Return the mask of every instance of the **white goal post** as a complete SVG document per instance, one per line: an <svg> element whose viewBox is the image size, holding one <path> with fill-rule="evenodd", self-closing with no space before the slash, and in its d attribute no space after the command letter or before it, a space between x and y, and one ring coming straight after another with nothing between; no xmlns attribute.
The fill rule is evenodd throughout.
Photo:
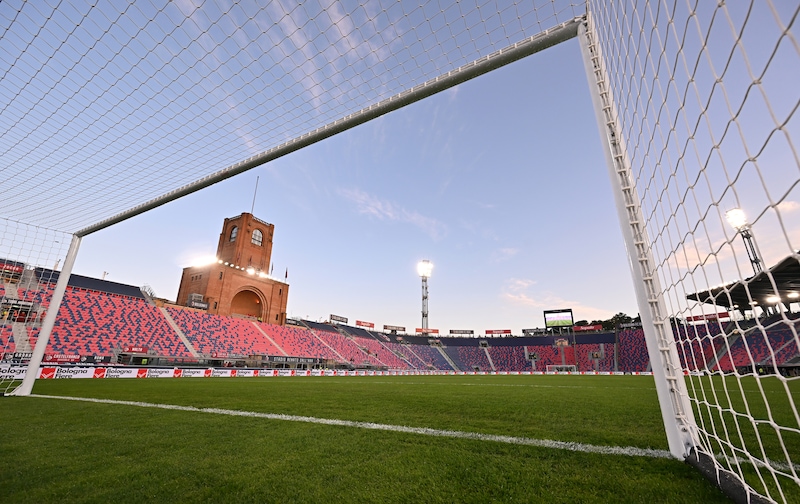
<svg viewBox="0 0 800 504"><path fill-rule="evenodd" d="M0 393L29 395L50 340L80 241L86 236L562 42L579 44L640 314L670 453L693 464L730 494L749 501L800 501L800 179L800 45L798 37L799 2L772 0L713 2L650 0L522 0L450 2L362 1L356 5L316 2L220 2L187 3L144 0L134 3L75 2L66 10L38 2L0 3L0 32L3 36L0 83L6 103L0 109L0 169L5 181L0 203L0 265L2 297Z"/></svg>

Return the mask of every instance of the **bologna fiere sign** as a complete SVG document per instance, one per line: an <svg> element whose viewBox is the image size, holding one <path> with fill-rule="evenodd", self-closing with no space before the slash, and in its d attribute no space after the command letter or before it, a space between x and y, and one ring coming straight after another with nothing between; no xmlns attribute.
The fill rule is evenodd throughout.
<svg viewBox="0 0 800 504"><path fill-rule="evenodd" d="M44 366L40 367L37 379L101 379L124 378L140 379L149 378L203 378L222 377L226 378L241 377L308 377L331 376L401 376L426 375L616 375L629 374L647 376L652 376L652 372L636 372L632 373L612 372L525 371L510 372L460 371L417 370L382 371L368 370L342 370L320 369L307 370L293 369L212 368L148 368L126 367L63 366ZM11 380L23 380L27 366L4 363L0 365L0 379Z"/></svg>

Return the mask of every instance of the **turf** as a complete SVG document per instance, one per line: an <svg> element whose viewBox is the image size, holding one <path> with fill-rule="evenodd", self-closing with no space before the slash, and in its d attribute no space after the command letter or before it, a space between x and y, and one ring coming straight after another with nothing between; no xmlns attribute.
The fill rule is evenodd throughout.
<svg viewBox="0 0 800 504"><path fill-rule="evenodd" d="M0 418L4 439L0 447L0 502L127 502L139 500L221 502L645 502L727 502L723 495L692 468L676 460L634 456L602 455L470 439L458 439L266 419L40 398L1 398L4 414ZM73 380L39 381L34 394L88 397L294 415L585 443L595 445L666 449L666 441L651 377L505 376Z"/></svg>

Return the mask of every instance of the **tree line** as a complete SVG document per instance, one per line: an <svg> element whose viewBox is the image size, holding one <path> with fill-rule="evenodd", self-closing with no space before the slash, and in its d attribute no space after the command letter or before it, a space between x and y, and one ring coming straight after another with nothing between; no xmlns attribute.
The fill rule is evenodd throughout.
<svg viewBox="0 0 800 504"><path fill-rule="evenodd" d="M623 312L619 312L607 320L592 320L591 322L586 320L579 320L574 323L575 326L602 325L603 330L614 330L619 324L634 323L641 323L641 318L637 313L637 317L631 317Z"/></svg>

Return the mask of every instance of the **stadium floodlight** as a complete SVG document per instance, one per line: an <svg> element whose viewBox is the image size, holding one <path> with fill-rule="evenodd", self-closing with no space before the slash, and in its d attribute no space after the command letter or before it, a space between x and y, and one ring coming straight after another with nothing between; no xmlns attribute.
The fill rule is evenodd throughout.
<svg viewBox="0 0 800 504"><path fill-rule="evenodd" d="M427 280L432 273L433 265L429 260L422 260L417 265L417 271L422 280L422 329L428 329L428 289Z"/></svg>
<svg viewBox="0 0 800 504"><path fill-rule="evenodd" d="M742 236L749 259L753 268L754 274L757 274L763 271L762 262L757 250L751 228L744 211L738 207L727 211L725 215L728 223Z"/></svg>
<svg viewBox="0 0 800 504"><path fill-rule="evenodd" d="M431 276L433 265L429 260L423 260L418 263L417 267L417 271L420 277L424 278L428 278Z"/></svg>
<svg viewBox="0 0 800 504"><path fill-rule="evenodd" d="M738 208L734 208L726 212L726 219L729 224L735 229L739 231L747 227L747 220L746 215L742 209Z"/></svg>

